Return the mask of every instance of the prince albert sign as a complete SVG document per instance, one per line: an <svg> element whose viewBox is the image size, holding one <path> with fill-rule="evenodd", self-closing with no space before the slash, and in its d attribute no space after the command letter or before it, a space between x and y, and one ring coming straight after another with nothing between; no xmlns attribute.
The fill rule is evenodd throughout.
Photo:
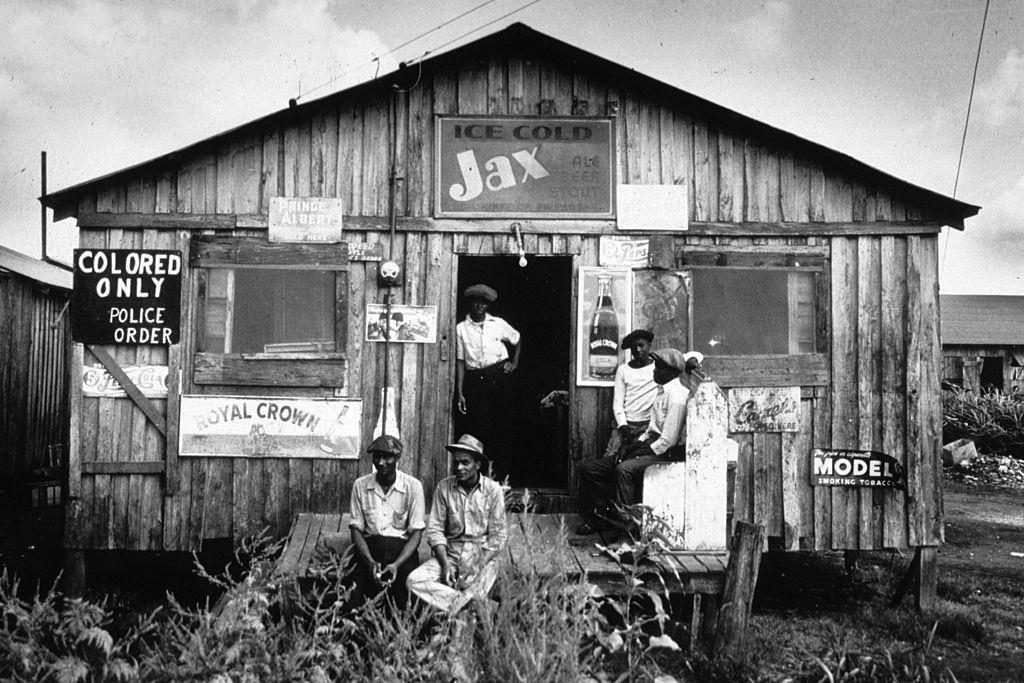
<svg viewBox="0 0 1024 683"><path fill-rule="evenodd" d="M73 338L77 342L100 344L142 345L167 345L179 342L181 270L181 252L170 250L95 249L75 249L74 256L73 292L70 306Z"/></svg>

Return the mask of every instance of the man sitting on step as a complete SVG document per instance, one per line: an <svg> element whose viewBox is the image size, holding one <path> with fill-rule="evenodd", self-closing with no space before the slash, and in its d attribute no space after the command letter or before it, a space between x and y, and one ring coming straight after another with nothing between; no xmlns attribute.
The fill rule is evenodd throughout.
<svg viewBox="0 0 1024 683"><path fill-rule="evenodd" d="M471 600L484 598L496 581L498 570L498 557L505 547L507 540L504 494L499 483L481 473L481 467L486 460L482 442L470 435L464 433L457 442L445 447L452 455L454 475L442 480L436 487L425 533L433 555L408 577L408 589L419 599L433 607L455 615Z"/></svg>

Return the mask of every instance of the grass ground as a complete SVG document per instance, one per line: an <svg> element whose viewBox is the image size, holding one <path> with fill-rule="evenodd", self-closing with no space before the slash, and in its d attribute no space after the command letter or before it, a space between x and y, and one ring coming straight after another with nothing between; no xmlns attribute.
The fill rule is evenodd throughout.
<svg viewBox="0 0 1024 683"><path fill-rule="evenodd" d="M660 652L653 658L661 670L679 680L923 680L923 666L931 679L966 681L1024 681L1024 558L1011 553L1024 553L1024 490L978 487L948 481L946 492L946 544L940 549L939 602L934 613L918 616L907 599L899 609L888 605L895 587L911 559L891 552L864 553L855 576L845 574L842 553L773 553L764 556L751 622L748 653L741 661L716 665L675 652ZM161 603L168 588L195 605L211 594L190 572L190 558L174 555L102 553L95 564L88 598L107 598L116 623ZM61 568L60 549L53 530L61 528L59 511L4 515L0 521L0 565L20 574L24 587L38 580L49 583ZM612 655L603 661L610 678L623 671L624 662ZM214 566L223 566L213 550L206 559ZM874 665L885 674L875 679L867 675Z"/></svg>

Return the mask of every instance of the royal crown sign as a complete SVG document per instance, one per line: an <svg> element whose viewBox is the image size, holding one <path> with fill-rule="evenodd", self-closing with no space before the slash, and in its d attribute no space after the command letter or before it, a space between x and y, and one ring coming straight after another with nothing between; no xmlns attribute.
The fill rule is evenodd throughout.
<svg viewBox="0 0 1024 683"><path fill-rule="evenodd" d="M614 131L611 119L556 117L504 117L438 116L436 124L435 216L442 217L591 218L608 219L614 217Z"/></svg>
<svg viewBox="0 0 1024 683"><path fill-rule="evenodd" d="M179 342L181 273L182 263L180 252L167 250L101 249L75 249L74 257L73 292L70 306L73 340L93 344L144 345L167 345Z"/></svg>

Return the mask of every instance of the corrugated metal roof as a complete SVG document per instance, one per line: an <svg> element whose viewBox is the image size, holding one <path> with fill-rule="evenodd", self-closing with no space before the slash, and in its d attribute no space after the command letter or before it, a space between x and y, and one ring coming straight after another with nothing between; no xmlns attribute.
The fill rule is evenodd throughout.
<svg viewBox="0 0 1024 683"><path fill-rule="evenodd" d="M941 295L940 299L942 343L946 345L979 345L1024 346L1024 296L974 295Z"/></svg>
<svg viewBox="0 0 1024 683"><path fill-rule="evenodd" d="M486 49L491 44L503 40L515 45L532 44L539 45L549 54L556 52L568 53L571 60L621 72L642 80L652 87L665 90L673 96L686 99L694 104L714 111L719 116L757 126L769 134L778 135L828 155L837 161L862 170L866 170L915 190L930 200L943 204L955 211L961 221L978 213L979 207L914 184L868 165L843 153L777 128L667 84L621 64L616 63L540 32L525 24L517 22L495 32L447 51L430 54L426 59L413 60L418 68L444 60L451 60L465 53ZM39 198L44 205L57 211L61 205L73 202L84 191L99 183L134 172L168 163L202 147L216 144L222 139L238 133L296 116L306 108L323 106L324 102L351 95L358 90L395 83L403 70L399 69L324 97L273 113L155 158L62 189ZM64 215L78 215L73 209Z"/></svg>
<svg viewBox="0 0 1024 683"><path fill-rule="evenodd" d="M0 272L12 272L46 285L57 287L68 290L72 289L72 272L66 269L0 246Z"/></svg>

